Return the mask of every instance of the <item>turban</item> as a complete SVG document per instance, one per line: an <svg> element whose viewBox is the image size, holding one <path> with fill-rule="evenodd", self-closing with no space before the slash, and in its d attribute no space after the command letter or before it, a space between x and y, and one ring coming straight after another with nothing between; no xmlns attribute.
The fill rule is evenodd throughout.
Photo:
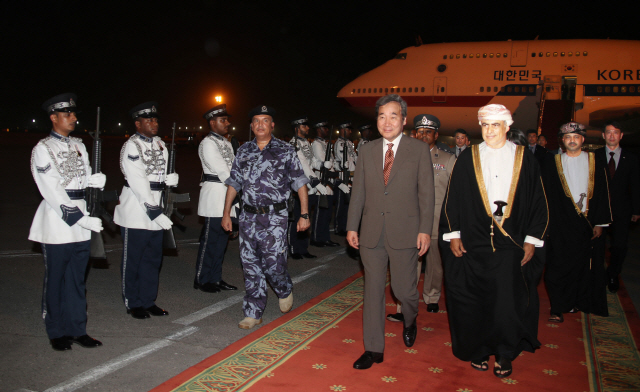
<svg viewBox="0 0 640 392"><path fill-rule="evenodd" d="M585 126L581 124L574 122L570 122L561 126L560 129L558 136L562 137L563 135L571 133L575 133L580 135L582 136L586 136Z"/></svg>
<svg viewBox="0 0 640 392"><path fill-rule="evenodd" d="M490 120L496 120L505 121L508 127L513 124L513 120L510 112L505 106L498 104L491 104L480 108L478 112L478 118L480 125L483 119Z"/></svg>

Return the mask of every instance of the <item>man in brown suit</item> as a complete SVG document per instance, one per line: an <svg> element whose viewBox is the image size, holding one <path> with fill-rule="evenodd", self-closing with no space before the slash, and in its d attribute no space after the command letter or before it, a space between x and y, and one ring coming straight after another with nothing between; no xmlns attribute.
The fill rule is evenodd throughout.
<svg viewBox="0 0 640 392"><path fill-rule="evenodd" d="M377 126L382 137L363 146L355 169L347 226L347 240L352 247L359 249L365 271L365 291L363 315L363 329L365 352L353 365L355 369L365 369L383 361L384 342L385 290L388 262L391 270L391 285L396 298L403 304L402 311L404 317L403 340L406 346L410 347L414 344L417 332L416 322L419 295L417 289L417 258L429 250L434 211L434 180L429 146L421 141L401 135L406 122L407 104L399 95L391 94L381 98L376 102ZM357 231L361 227L360 238Z"/></svg>

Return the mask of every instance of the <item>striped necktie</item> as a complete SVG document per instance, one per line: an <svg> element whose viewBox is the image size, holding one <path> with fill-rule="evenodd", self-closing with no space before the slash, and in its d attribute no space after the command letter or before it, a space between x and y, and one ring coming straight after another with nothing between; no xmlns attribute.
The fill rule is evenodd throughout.
<svg viewBox="0 0 640 392"><path fill-rule="evenodd" d="M394 158L394 154L392 149L393 145L393 143L389 143L388 145L388 149L385 155L384 171L383 172L384 176L384 180L385 186L387 185L391 169L393 164Z"/></svg>

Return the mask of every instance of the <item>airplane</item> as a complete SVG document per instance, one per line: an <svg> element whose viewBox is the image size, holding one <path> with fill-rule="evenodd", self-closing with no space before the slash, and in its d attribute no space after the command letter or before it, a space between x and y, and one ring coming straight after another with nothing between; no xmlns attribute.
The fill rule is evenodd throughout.
<svg viewBox="0 0 640 392"><path fill-rule="evenodd" d="M632 126L624 127L626 136L635 132L626 129L640 126L640 41L576 39L572 40L535 40L525 41L477 42L428 44L405 48L392 59L355 79L340 90L337 97L358 114L375 118L375 101L388 93L398 93L408 104L407 127L412 127L411 121L416 114L428 113L437 116L441 122L440 134L452 135L456 128L463 128L473 137L482 137L477 117L478 108L491 103L503 104L512 112L514 120L512 127L523 130L536 129L550 141L556 139L558 122L572 120L588 126L588 140L602 142L601 128L606 121L612 119L620 120ZM565 114L551 126L545 125L538 117L559 117L551 112L552 107ZM640 141L637 133L633 137Z"/></svg>

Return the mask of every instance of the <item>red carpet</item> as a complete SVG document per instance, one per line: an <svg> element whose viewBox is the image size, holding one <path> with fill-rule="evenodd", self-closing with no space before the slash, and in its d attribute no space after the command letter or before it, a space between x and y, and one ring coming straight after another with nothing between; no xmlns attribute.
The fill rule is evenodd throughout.
<svg viewBox="0 0 640 392"><path fill-rule="evenodd" d="M543 346L534 354L525 352L513 363L514 373L506 379L499 379L492 374L493 358L488 372L480 372L471 368L469 363L458 360L451 354L450 337L446 312L428 313L422 302L418 318L418 336L415 345L409 350L402 342L402 323L385 322L387 337L384 362L366 370L354 370L351 365L364 351L362 340L362 277L358 274L317 298L273 322L157 387L154 391L373 391L377 389L395 391L452 391L463 392L498 391L640 391L640 357L635 343L640 331L640 320L623 288L618 296L609 295L610 318L584 316L580 313L565 315L565 323L555 324L547 322L549 304L543 285L539 287L541 303L541 320L539 326L539 338ZM387 313L395 313L395 306L387 289Z"/></svg>

